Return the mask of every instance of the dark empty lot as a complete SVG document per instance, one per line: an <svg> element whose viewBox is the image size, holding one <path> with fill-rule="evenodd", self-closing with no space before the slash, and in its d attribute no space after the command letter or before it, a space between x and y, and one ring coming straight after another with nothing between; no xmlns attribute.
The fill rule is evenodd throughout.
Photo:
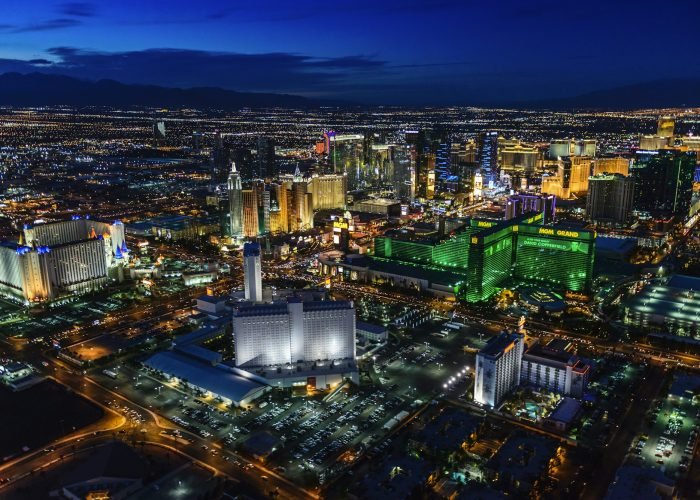
<svg viewBox="0 0 700 500"><path fill-rule="evenodd" d="M4 458L19 453L24 446L34 449L44 446L58 438L97 421L103 416L102 410L91 402L71 392L61 385L52 380L46 380L28 389L15 393L4 387L0 388L0 458Z"/></svg>

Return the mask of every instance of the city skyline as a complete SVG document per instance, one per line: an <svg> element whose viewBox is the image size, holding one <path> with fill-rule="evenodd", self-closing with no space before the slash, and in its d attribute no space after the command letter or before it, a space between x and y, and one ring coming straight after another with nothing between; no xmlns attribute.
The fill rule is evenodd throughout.
<svg viewBox="0 0 700 500"><path fill-rule="evenodd" d="M575 1L363 0L320 4L309 1L6 1L0 25L0 399L0 496L3 500L44 498L384 500L472 499L673 500L696 499L700 486L700 78L694 39L697 6L689 2Z"/></svg>

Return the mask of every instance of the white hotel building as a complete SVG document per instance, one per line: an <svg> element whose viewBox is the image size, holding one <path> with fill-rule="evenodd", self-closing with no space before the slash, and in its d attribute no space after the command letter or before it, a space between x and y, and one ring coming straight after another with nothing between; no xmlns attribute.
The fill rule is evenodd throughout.
<svg viewBox="0 0 700 500"><path fill-rule="evenodd" d="M564 395L581 398L586 388L590 372L590 366L573 353L573 345L563 340L553 340L542 346L538 341L534 344L523 354L521 368L521 384L539 387Z"/></svg>
<svg viewBox="0 0 700 500"><path fill-rule="evenodd" d="M493 408L497 408L509 392L520 384L521 370L521 360L524 348L524 336L516 333L503 333L491 338L485 347L480 350L476 358L476 371L474 391L474 399L476 403Z"/></svg>
<svg viewBox="0 0 700 500"><path fill-rule="evenodd" d="M112 224L80 218L67 221L39 224L25 227L19 243L0 243L0 295L26 304L59 298L64 295L87 292L104 286L109 281L109 270L126 260L128 255L122 222L117 221Z"/></svg>
<svg viewBox="0 0 700 500"><path fill-rule="evenodd" d="M355 352L355 310L352 301L304 301L300 298L292 297L284 301L268 304L243 303L233 314L233 326L236 366L263 376L272 384L281 386L300 385L319 387L331 386L345 378L357 381L357 372Z"/></svg>

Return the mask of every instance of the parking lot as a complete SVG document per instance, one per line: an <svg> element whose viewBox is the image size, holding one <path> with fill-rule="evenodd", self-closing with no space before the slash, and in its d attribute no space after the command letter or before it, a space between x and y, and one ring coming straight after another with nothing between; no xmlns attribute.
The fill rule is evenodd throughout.
<svg viewBox="0 0 700 500"><path fill-rule="evenodd" d="M113 293L103 291L91 297L72 297L60 303L53 304L48 310L40 314L29 312L6 303L0 304L0 331L7 335L24 338L31 341L53 340L58 341L67 337L73 332L76 325L89 325L100 321L107 315L124 308L133 302L142 299L137 293L117 292Z"/></svg>
<svg viewBox="0 0 700 500"><path fill-rule="evenodd" d="M364 375L372 382L349 387L331 395L324 392L273 391L245 409L227 407L221 400L164 379L133 363L118 362L92 371L91 376L106 386L157 412L189 432L249 457L258 456L278 472L299 484L310 486L325 483L346 467L350 466L363 452L372 455L382 454L390 444L389 432L422 405L442 396L471 399L475 354L490 336L479 323L447 326L445 320L426 323L415 329L403 329L394 344L385 346L363 364ZM264 452L252 451L254 439L265 441L267 448ZM192 439L183 431L166 437L175 441ZM215 446L209 446L206 451L213 454L219 453ZM140 415L130 416L137 423Z"/></svg>
<svg viewBox="0 0 700 500"><path fill-rule="evenodd" d="M616 395L630 393L636 384L645 383L646 368L631 364L616 358L596 359L596 368L588 385L588 397L578 424L574 425L570 432L571 437L591 446L605 446L618 431L620 422L627 408L626 402Z"/></svg>
<svg viewBox="0 0 700 500"><path fill-rule="evenodd" d="M380 350L372 360L373 364L372 372L379 382L393 394L416 400L427 401L444 395L449 397L470 399L476 353L485 343L488 338L480 324L469 324L453 329L444 327L444 321L427 323L417 330L412 330L404 333L398 346L390 345Z"/></svg>
<svg viewBox="0 0 700 500"><path fill-rule="evenodd" d="M247 453L246 442L250 437L263 432L273 436L278 443L264 460L290 479L309 485L325 482L346 465L350 465L358 453L385 445L381 440L399 421L396 417L406 417L415 406L415 401L393 395L384 389L349 387L330 396L326 393L294 397L288 392L274 391L256 402L250 410L228 408L215 398L186 391L166 381L157 380L144 370L124 365L109 368L118 375L115 379L99 371L90 375L103 384L152 409L187 430L235 451ZM188 439L187 433L171 435L173 440ZM128 415L138 421L139 415ZM217 450L212 447L209 451L214 454Z"/></svg>
<svg viewBox="0 0 700 500"><path fill-rule="evenodd" d="M652 423L650 430L638 437L632 449L633 456L637 456L643 461L645 465L659 468L668 476L675 479L684 475L690 467L694 449L700 430L700 410L697 406L693 406L691 400L668 397L655 402L650 412L648 422Z"/></svg>

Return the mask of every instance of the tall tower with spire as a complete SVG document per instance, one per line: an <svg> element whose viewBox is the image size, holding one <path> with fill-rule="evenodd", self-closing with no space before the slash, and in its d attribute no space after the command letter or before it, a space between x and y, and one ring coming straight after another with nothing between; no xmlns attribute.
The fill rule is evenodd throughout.
<svg viewBox="0 0 700 500"><path fill-rule="evenodd" d="M232 162L231 167L231 171L228 178L228 190L230 217L231 237L238 237L242 235L242 216L243 210L242 183L240 174L237 172L235 162Z"/></svg>
<svg viewBox="0 0 700 500"><path fill-rule="evenodd" d="M293 176L294 182L303 182L304 178L300 170L298 162L297 162L294 174Z"/></svg>

